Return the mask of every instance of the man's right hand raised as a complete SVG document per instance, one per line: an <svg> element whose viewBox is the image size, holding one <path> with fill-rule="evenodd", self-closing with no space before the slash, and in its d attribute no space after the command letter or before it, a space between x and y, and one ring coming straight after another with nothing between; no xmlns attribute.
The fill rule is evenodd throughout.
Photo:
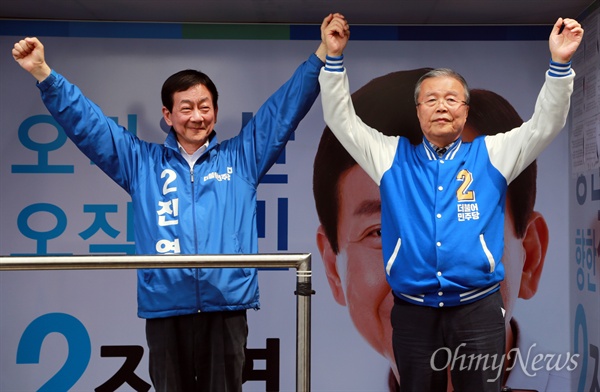
<svg viewBox="0 0 600 392"><path fill-rule="evenodd" d="M328 16L323 22L321 26L321 35L322 41L327 48L327 55L334 57L341 56L349 40L350 32L349 26L343 15L337 13Z"/></svg>
<svg viewBox="0 0 600 392"><path fill-rule="evenodd" d="M44 48L41 42L36 37L27 37L15 43L15 44L12 50L12 55L15 60L20 66L31 74L40 82L47 78L51 74L51 69L46 63L44 55Z"/></svg>

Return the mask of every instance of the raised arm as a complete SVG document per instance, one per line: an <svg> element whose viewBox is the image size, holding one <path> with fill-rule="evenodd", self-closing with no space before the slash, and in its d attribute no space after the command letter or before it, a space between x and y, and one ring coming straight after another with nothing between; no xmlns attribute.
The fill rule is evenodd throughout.
<svg viewBox="0 0 600 392"><path fill-rule="evenodd" d="M292 133L298 126L300 122L310 110L320 91L318 80L318 76L326 60L327 50L326 44L322 39L317 49L309 58L298 67L294 73L258 110L253 118L244 127L239 136L226 143L234 148L230 150L243 155L246 161L256 163L248 173L249 180L258 182L264 176L280 155ZM321 28L332 25L342 27L343 16L339 14L329 14L323 19Z"/></svg>
<svg viewBox="0 0 600 392"><path fill-rule="evenodd" d="M559 63L568 63L579 46L582 40L584 30L576 20L567 18L558 18L551 32L549 39L549 45L552 61Z"/></svg>
<svg viewBox="0 0 600 392"><path fill-rule="evenodd" d="M321 26L321 39L326 48L326 54L331 57L337 57L341 56L348 42L350 34L349 26L343 15L337 13L335 14L331 14L326 18L324 20Z"/></svg>
<svg viewBox="0 0 600 392"><path fill-rule="evenodd" d="M551 56L550 67L546 74L546 81L539 94L532 117L520 126L508 132L486 137L486 141L492 162L502 173L509 183L513 180L532 162L540 155L565 126L570 106L570 99L573 89L574 72L571 68L571 59L581 42L583 35L583 30L578 22L573 19L558 18L550 34L549 45Z"/></svg>
<svg viewBox="0 0 600 392"><path fill-rule="evenodd" d="M350 30L345 19L341 17L335 17L328 23L323 23L321 27L322 41L326 44L327 54L325 67L321 70L319 78L321 89L321 98L325 123L348 152L373 180L379 185L382 174L390 167L398 141L398 137L389 137L364 123L356 114L351 97L349 83L343 60L343 52L349 40Z"/></svg>
<svg viewBox="0 0 600 392"><path fill-rule="evenodd" d="M14 44L12 51L13 57L21 67L30 73L39 82L40 82L47 78L51 73L51 69L45 61L44 47L38 39L34 37L27 37Z"/></svg>
<svg viewBox="0 0 600 392"><path fill-rule="evenodd" d="M134 166L131 162L138 159L137 149L138 139L105 115L98 106L84 96L77 86L73 85L55 71L46 63L44 47L36 37L27 37L17 42L12 49L13 58L38 81L37 86L40 90L42 99L46 107L55 120L61 125L67 135L84 154L121 186L129 191L130 179L135 170L125 171ZM129 164L122 164L127 160Z"/></svg>

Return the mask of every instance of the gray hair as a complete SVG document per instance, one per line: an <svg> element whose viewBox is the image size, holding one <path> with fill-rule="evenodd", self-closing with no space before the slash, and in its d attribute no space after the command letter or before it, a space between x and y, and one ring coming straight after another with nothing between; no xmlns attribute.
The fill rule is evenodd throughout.
<svg viewBox="0 0 600 392"><path fill-rule="evenodd" d="M460 82L464 88L465 94L465 100L468 105L470 102L470 95L468 86L466 80L458 73L451 69L447 68L438 68L430 71L423 75L417 82L415 87L414 96L415 105L418 105L418 97L420 93L421 85L425 79L439 77L448 77L453 78Z"/></svg>

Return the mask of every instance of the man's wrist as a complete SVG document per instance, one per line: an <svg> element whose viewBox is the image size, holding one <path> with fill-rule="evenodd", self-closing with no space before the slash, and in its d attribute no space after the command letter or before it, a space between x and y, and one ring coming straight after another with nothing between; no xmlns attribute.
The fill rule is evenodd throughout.
<svg viewBox="0 0 600 392"><path fill-rule="evenodd" d="M30 72L33 77L39 82L41 82L47 78L51 73L51 68L45 63L42 65L34 69Z"/></svg>
<svg viewBox="0 0 600 392"><path fill-rule="evenodd" d="M561 62L557 62L551 59L550 61L549 70L549 75L555 77L563 77L571 75L572 71L571 66L571 61L570 61L566 63Z"/></svg>
<svg viewBox="0 0 600 392"><path fill-rule="evenodd" d="M333 72L342 72L344 68L343 63L343 58L344 58L343 54L342 54L338 56L334 56L326 55L325 68L326 71Z"/></svg>

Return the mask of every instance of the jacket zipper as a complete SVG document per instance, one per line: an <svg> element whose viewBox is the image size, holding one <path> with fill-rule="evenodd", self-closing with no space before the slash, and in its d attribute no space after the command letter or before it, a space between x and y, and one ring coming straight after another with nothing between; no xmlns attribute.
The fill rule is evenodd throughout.
<svg viewBox="0 0 600 392"><path fill-rule="evenodd" d="M195 217L196 213L195 208L195 192L194 173L194 169L195 163L190 169L191 194L192 204L192 216L194 239L194 252L198 255L197 230L196 221ZM199 286L198 281L199 283L199 277L200 273L198 268L195 268L196 288L197 313L201 313L200 304L200 297Z"/></svg>

